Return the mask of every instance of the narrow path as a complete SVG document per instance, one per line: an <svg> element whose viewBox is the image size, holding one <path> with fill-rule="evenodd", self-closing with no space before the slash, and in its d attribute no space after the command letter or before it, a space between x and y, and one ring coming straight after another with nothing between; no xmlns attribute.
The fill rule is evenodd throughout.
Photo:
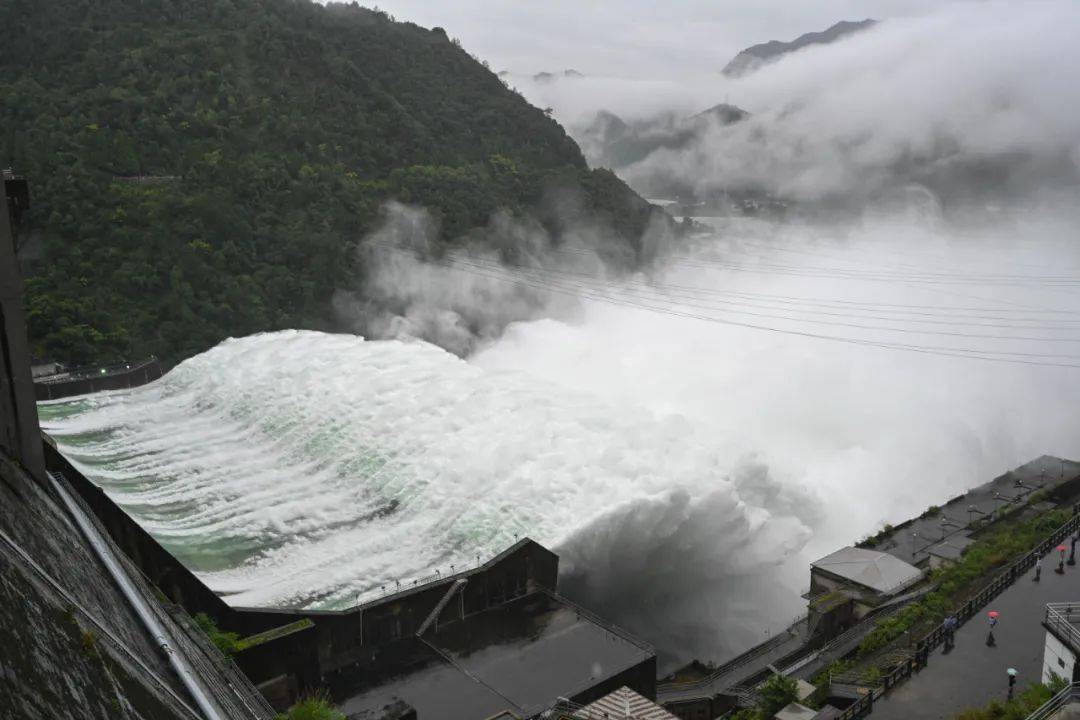
<svg viewBox="0 0 1080 720"><path fill-rule="evenodd" d="M1007 667L1018 669L1017 689L1040 680L1046 632L1041 624L1047 602L1080 601L1080 565L1065 567L1065 575L1056 575L1058 553L1052 550L1042 561L1043 569L1040 583L1033 582L1034 572L1030 571L995 599L975 617L958 630L955 649L944 654L941 646L929 655L927 667L876 702L872 716L874 720L949 719L965 708L982 706L996 698L1005 700L1007 688ZM1002 614L995 632L996 647L987 647L986 642L988 630L985 614L994 609Z"/></svg>

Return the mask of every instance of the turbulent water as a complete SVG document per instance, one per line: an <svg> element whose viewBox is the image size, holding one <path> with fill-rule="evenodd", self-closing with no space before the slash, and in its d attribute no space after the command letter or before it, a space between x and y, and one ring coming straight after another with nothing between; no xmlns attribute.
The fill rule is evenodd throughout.
<svg viewBox="0 0 1080 720"><path fill-rule="evenodd" d="M301 604L338 608L381 588L485 560L523 535L554 546L621 505L645 498L666 505L672 487L691 493L676 504L699 502L704 494L721 493L710 509L720 521L740 523L740 532L763 532L767 511L739 504L737 483L725 479L726 466L716 452L687 438L681 426L628 407L619 409L516 373L483 371L425 342L365 341L355 336L289 331L232 340L184 363L151 386L41 406L43 422L65 453L171 550L235 605ZM787 518L769 531L797 539L805 529Z"/></svg>
<svg viewBox="0 0 1080 720"><path fill-rule="evenodd" d="M480 343L466 361L422 340L364 340L355 335L286 331L231 340L184 362L149 387L42 404L42 421L67 456L212 587L237 606L298 605L335 609L432 575L482 561L527 535L560 553L562 590L653 641L669 658L724 657L775 630L799 612L809 561L1044 453L1079 455L1080 263L1068 232L1074 221L1025 215L991 230L945 229L930 218L871 219L849 227L719 221L718 232L682 246L646 278L603 279L572 268L518 274L479 259L430 266L414 260L375 267L410 309L398 328L428 327L424 317L466 334L471 304L484 309L523 302L518 286L562 298Z"/></svg>

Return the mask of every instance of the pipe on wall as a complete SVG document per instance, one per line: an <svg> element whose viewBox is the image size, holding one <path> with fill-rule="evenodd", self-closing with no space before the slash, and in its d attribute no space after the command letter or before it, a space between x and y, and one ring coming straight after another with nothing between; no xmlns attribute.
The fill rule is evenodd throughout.
<svg viewBox="0 0 1080 720"><path fill-rule="evenodd" d="M207 720L225 720L207 694L186 658L176 651L169 635L121 566L94 525L89 520L80 506L76 503L63 485L52 473L48 473L49 480L90 545L115 581L145 628L150 634Z"/></svg>

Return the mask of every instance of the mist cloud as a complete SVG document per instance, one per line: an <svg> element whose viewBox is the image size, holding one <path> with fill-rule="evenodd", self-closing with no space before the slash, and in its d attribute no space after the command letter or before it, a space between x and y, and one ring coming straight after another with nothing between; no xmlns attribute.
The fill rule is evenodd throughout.
<svg viewBox="0 0 1080 720"><path fill-rule="evenodd" d="M971 197L1028 193L1034 188L1076 184L1080 178L1080 85L1077 81L1080 53L1074 29L1080 25L1080 7L1068 2L988 3L949 5L926 17L890 20L833 45L809 47L724 87L725 98L753 113L750 119L732 126L712 125L694 144L678 150L663 149L623 171L626 178L640 188L681 181L702 195L735 188L754 188L803 201L854 194L862 197L909 183L923 184L938 194Z"/></svg>

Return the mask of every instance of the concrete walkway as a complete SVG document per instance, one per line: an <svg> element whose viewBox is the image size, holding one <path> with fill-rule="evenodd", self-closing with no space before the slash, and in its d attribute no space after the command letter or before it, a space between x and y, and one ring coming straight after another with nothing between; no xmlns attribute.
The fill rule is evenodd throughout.
<svg viewBox="0 0 1080 720"><path fill-rule="evenodd" d="M1042 625L1046 603L1080 601L1080 565L1065 567L1065 575L1055 574L1059 554L1052 550L1042 561L1043 570L1040 583L1033 582L1034 570L1027 573L958 630L955 649L945 655L940 645L929 657L927 667L876 702L872 716L875 720L908 720L912 718L947 719L968 707L981 707L994 698L1005 700L1007 688L1007 667L1018 669L1017 690L1040 680L1045 642L1045 631ZM992 610L1002 613L995 631L996 647L987 647L987 612Z"/></svg>

